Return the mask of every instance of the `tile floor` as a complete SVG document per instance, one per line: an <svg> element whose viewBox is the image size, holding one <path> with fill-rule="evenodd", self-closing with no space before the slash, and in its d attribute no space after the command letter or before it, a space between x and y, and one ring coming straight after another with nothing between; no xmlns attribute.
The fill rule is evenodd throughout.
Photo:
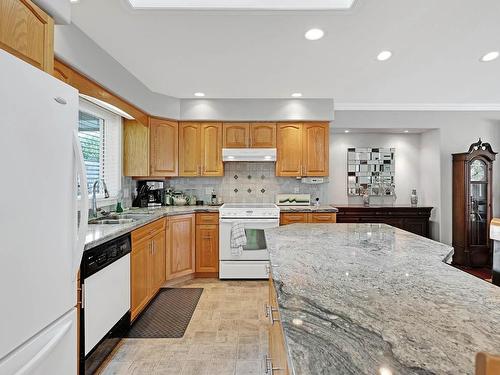
<svg viewBox="0 0 500 375"><path fill-rule="evenodd" d="M194 279L178 287L202 287L204 290L184 337L179 339L125 339L121 341L99 373L103 375L117 374L200 375L251 375L263 373L263 358L268 349L267 321L263 307L268 300L268 283L264 281L222 281L215 279Z"/></svg>

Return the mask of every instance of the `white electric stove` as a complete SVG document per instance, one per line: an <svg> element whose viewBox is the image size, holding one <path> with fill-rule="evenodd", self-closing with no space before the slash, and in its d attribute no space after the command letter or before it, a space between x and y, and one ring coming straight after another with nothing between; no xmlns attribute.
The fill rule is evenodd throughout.
<svg viewBox="0 0 500 375"><path fill-rule="evenodd" d="M263 229L278 227L280 210L275 204L237 203L227 203L222 206L219 211L219 275L220 279L265 279L269 277L269 254ZM230 248L231 228L236 221L243 224L247 238L247 242L244 246L240 255L233 255Z"/></svg>

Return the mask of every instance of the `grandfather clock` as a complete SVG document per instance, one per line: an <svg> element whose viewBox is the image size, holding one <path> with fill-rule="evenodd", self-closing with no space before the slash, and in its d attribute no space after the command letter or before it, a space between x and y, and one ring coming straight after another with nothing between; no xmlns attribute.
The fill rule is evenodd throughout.
<svg viewBox="0 0 500 375"><path fill-rule="evenodd" d="M463 153L453 154L453 243L454 251L453 264L470 267L479 267L491 264L491 242L489 238L489 224L492 218L492 166L496 154L489 143L484 143L480 140L472 144L467 152Z"/></svg>

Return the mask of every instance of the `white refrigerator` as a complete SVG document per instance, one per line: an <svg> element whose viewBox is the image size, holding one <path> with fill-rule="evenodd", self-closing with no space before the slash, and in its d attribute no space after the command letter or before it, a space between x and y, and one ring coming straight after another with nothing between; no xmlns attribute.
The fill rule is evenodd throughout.
<svg viewBox="0 0 500 375"><path fill-rule="evenodd" d="M87 187L77 130L78 118L78 91L0 49L0 52L0 249L0 375L71 375L77 372L76 276L81 261L87 228L88 210L88 194L77 197L77 184Z"/></svg>

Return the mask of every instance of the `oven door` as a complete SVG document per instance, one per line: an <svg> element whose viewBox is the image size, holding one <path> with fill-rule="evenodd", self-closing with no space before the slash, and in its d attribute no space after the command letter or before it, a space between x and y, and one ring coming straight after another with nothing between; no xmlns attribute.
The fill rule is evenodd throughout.
<svg viewBox="0 0 500 375"><path fill-rule="evenodd" d="M232 219L220 219L219 224L219 246L220 252L219 256L221 261L230 260L234 261L241 260L268 260L269 256L264 231L263 229L279 227L279 219L236 219L230 218ZM243 223L248 242L243 247L242 255L236 256L232 255L230 245L231 231L232 225L236 222Z"/></svg>

